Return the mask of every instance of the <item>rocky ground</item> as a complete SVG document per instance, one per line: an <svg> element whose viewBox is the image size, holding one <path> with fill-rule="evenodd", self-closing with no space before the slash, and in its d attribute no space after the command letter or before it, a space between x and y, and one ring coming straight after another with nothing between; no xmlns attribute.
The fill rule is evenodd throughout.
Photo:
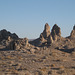
<svg viewBox="0 0 75 75"><path fill-rule="evenodd" d="M71 53L66 52L62 51L59 50L54 48L51 46L49 47L45 47L37 48L39 47L29 50L30 49L24 50L11 50L7 51L9 50L5 51L1 50L0 53L0 75L75 75L75 53L74 51Z"/></svg>
<svg viewBox="0 0 75 75"><path fill-rule="evenodd" d="M72 31L70 35L71 36L69 36L65 38L64 39L61 35L61 32L60 27L59 27L55 24L52 29L51 34L50 32L50 28L48 24L46 23L45 27L43 32L41 33L39 38L32 41L28 42L28 39L26 38L22 38L24 39L19 38L15 33L13 34L5 30L1 30L0 33L0 75L75 75L75 26L74 26Z"/></svg>

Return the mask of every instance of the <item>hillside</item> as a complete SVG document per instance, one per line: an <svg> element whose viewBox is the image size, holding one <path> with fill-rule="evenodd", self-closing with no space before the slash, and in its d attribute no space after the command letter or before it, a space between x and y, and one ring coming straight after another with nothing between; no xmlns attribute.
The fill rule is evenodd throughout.
<svg viewBox="0 0 75 75"><path fill-rule="evenodd" d="M71 31L70 36L65 37L65 38L61 36L61 29L56 23L53 27L50 33L50 26L46 23L43 31L38 38L34 40L30 40L29 42L28 38L22 38L24 39L19 38L17 34L13 33L10 32L4 29L0 31L0 75L75 75L75 25L73 28L72 33Z"/></svg>

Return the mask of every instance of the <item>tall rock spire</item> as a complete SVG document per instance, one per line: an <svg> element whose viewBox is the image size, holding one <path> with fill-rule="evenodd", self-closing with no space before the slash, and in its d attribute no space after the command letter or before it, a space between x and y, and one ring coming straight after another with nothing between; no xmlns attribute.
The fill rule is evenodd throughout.
<svg viewBox="0 0 75 75"><path fill-rule="evenodd" d="M50 25L49 27L48 23L46 23L44 29L45 30L41 33L40 37L40 39L42 35L43 36L45 40L46 39L47 39L50 34Z"/></svg>
<svg viewBox="0 0 75 75"><path fill-rule="evenodd" d="M54 35L54 31L57 36L61 36L61 31L60 27L57 26L57 24L55 24L52 29L51 34L53 37Z"/></svg>

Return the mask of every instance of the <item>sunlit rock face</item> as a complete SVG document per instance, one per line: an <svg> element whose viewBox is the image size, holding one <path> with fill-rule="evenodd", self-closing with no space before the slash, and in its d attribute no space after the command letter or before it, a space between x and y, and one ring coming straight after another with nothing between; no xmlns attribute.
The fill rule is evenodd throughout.
<svg viewBox="0 0 75 75"><path fill-rule="evenodd" d="M49 27L48 23L46 23L44 29L44 30L40 35L40 40L42 43L46 43L45 42L49 44L54 43L52 42L57 41L57 39L61 37L61 31L60 27L57 26L57 24L54 25L51 31L51 34L50 31L50 25Z"/></svg>
<svg viewBox="0 0 75 75"><path fill-rule="evenodd" d="M49 27L48 23L46 23L44 29L45 30L41 33L40 37L43 36L46 40L50 34L50 25Z"/></svg>

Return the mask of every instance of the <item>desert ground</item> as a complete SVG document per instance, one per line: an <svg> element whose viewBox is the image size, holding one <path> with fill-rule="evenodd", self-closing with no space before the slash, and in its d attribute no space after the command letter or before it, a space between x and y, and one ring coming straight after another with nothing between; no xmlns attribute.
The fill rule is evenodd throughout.
<svg viewBox="0 0 75 75"><path fill-rule="evenodd" d="M75 75L75 25L71 33L71 35L65 38L61 36L60 29L59 32L54 30L50 36L50 32L49 31L50 29L46 23L45 28L43 32L40 36L41 37L32 41L28 41L27 38L23 39L19 39L16 34L10 34L9 32L5 31L6 30L0 31L0 33L6 33L4 34L8 33L8 35L4 35L0 34L1 38L2 37L0 41L0 75ZM58 27L56 28L52 28L58 30L59 29ZM39 40L43 41L41 42L43 43L38 43L40 42ZM13 40L14 38L15 36L15 40ZM46 36L49 35L49 37ZM4 36L9 36L7 37ZM45 35L46 34L48 35Z"/></svg>

